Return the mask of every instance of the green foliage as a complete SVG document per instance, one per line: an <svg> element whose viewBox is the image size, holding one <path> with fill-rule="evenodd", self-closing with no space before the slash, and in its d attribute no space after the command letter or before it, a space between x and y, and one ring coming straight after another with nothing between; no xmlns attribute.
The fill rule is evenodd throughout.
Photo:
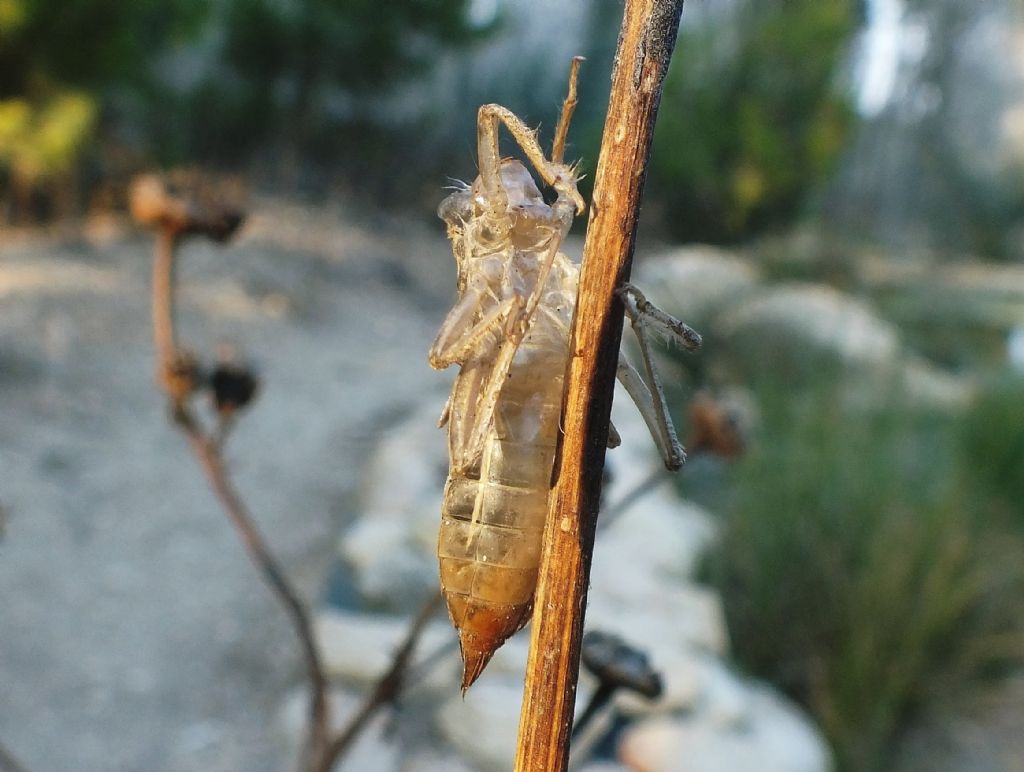
<svg viewBox="0 0 1024 772"><path fill-rule="evenodd" d="M723 523L723 536L706 565L706 574L721 590L736 657L745 668L776 683L810 710L832 743L842 770L885 769L898 736L922 706L1010 662L1020 663L1024 649L1024 564L1020 562L1021 538L994 519L991 504L965 484L952 421L885 411L870 415L842 410L830 392L795 395L778 390L767 396L762 437L737 469L736 492Z"/></svg>
<svg viewBox="0 0 1024 772"><path fill-rule="evenodd" d="M96 115L95 101L85 94L74 92L62 92L37 105L22 99L0 100L0 169L8 168L20 181L27 183L41 180L69 171L74 165L93 128Z"/></svg>
<svg viewBox="0 0 1024 772"><path fill-rule="evenodd" d="M195 30L204 16L208 4L198 0L0 0L0 98L31 97L55 84L95 90L124 82L143 82L148 75L148 63L172 42Z"/></svg>
<svg viewBox="0 0 1024 772"><path fill-rule="evenodd" d="M1005 374L991 380L983 386L964 423L963 438L966 459L971 462L968 467L978 486L980 496L988 492L994 496L1024 531L1024 377L1018 374Z"/></svg>
<svg viewBox="0 0 1024 772"><path fill-rule="evenodd" d="M362 0L225 0L221 3L183 0L0 0L0 101L3 124L0 128L0 186L19 188L27 202L42 177L80 165L92 139L116 136L117 147L94 155L94 168L131 166L144 158L166 164L201 162L229 164L278 159L294 183L323 175L319 166L346 150L351 157L363 159L363 145L383 141L379 125L368 132L351 128L369 126L366 108L378 90L427 70L445 46L467 43L487 31L468 21L469 0L401 0L383 5ZM317 166L300 164L304 158L316 158ZM358 137L345 148L343 138Z"/></svg>
<svg viewBox="0 0 1024 772"><path fill-rule="evenodd" d="M301 143L308 143L339 122L327 103L354 105L352 99L429 69L443 46L466 44L486 31L473 27L468 20L469 0L401 0L384 5L370 0L298 0L286 4L272 0L229 0L226 7L223 59L229 75L206 84L207 97L221 93L231 96L230 110L249 131L243 136L251 137L268 129L282 129Z"/></svg>
<svg viewBox="0 0 1024 772"><path fill-rule="evenodd" d="M380 4L371 0L302 0L292 3L282 3L269 0L232 0L228 7L225 60L244 77L267 86L280 78L291 80L301 89L322 82L332 82L357 90L376 88L429 65L437 43L454 44L468 42L477 32L467 21L468 0L404 0L387 4L387 13Z"/></svg>
<svg viewBox="0 0 1024 772"><path fill-rule="evenodd" d="M74 170L89 147L106 97L126 87L143 90L154 84L150 65L160 53L198 27L208 5L200 0L0 0L0 189L17 189L21 208L30 207L33 194L44 183ZM30 217L30 211L20 211L21 216Z"/></svg>
<svg viewBox="0 0 1024 772"><path fill-rule="evenodd" d="M858 21L856 0L774 0L742 4L735 18L682 30L661 105L650 172L650 190L664 204L666 225L680 238L721 242L737 241L763 229L791 221L811 188L823 180L841 148L851 119L851 110L835 88L838 65Z"/></svg>

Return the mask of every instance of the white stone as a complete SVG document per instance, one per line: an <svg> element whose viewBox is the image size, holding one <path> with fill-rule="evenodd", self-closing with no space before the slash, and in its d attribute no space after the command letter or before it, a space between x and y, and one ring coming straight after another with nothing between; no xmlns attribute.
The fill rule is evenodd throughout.
<svg viewBox="0 0 1024 772"><path fill-rule="evenodd" d="M518 684L507 679L489 678L486 670L484 676L467 691L465 698L456 693L439 708L438 721L441 732L457 751L459 756L465 759L479 772L506 772L512 767L515 754L522 694L522 678Z"/></svg>
<svg viewBox="0 0 1024 772"><path fill-rule="evenodd" d="M756 770L760 772L825 772L831 769L830 755L822 738L810 722L785 700L767 688L750 685L747 696L748 708L745 720L724 725L707 713L699 711L691 715L652 717L626 730L619 747L618 757L629 769L638 772L734 772L738 770Z"/></svg>
<svg viewBox="0 0 1024 772"><path fill-rule="evenodd" d="M638 262L635 283L662 309L699 329L711 319L720 307L746 294L759 283L759 276L756 268L747 261L713 246L697 245L674 249L668 252L647 257Z"/></svg>
<svg viewBox="0 0 1024 772"><path fill-rule="evenodd" d="M611 513L608 519L599 522L598 537L595 544L595 559L612 563L628 561L632 571L659 583L684 579L691 574L701 554L714 538L715 528L707 512L700 507L676 496L670 484L649 493L626 511ZM632 575L624 575L616 578L632 585ZM605 573L600 564L595 564L595 572Z"/></svg>
<svg viewBox="0 0 1024 772"><path fill-rule="evenodd" d="M406 523L398 513L383 513L379 511L368 511L348 529L340 544L340 552L347 566L351 569L356 589L363 604L370 607L393 611L414 611L416 599L423 597L423 590L438 583L438 570L436 558L431 555L436 543L437 512L430 512L435 532L428 542L413 526L416 518L412 512L407 513ZM441 497L438 492L437 503L439 507Z"/></svg>
<svg viewBox="0 0 1024 772"><path fill-rule="evenodd" d="M667 584L656 591L637 597L625 593L615 594L619 589L604 591L601 582L595 578L587 613L587 627L617 634L641 649L653 649L671 646L690 646L722 655L729 649L719 597L713 591L690 584Z"/></svg>
<svg viewBox="0 0 1024 772"><path fill-rule="evenodd" d="M387 732L389 717L385 709L374 716L336 766L349 772L398 772L404 768L399 747ZM300 744L304 741L307 730L308 692L304 689L298 689L289 696L281 710L281 724L293 749L293 757L297 757ZM340 730L363 705L366 697L356 693L332 688L329 693L329 703L334 732Z"/></svg>
<svg viewBox="0 0 1024 772"><path fill-rule="evenodd" d="M444 397L439 395L437 400L425 400L422 408L416 411L382 441L370 460L363 484L359 517L342 536L339 545L340 556L353 573L357 591L366 606L397 611L414 611L424 588L437 586L438 574L435 552L442 491L446 473L444 435L435 425Z"/></svg>
<svg viewBox="0 0 1024 772"><path fill-rule="evenodd" d="M432 496L439 498L447 471L446 433L436 425L446 397L442 392L432 392L423 399L420 407L385 435L369 461L364 477L363 499L372 510L404 512L421 508L423 496Z"/></svg>
<svg viewBox="0 0 1024 772"><path fill-rule="evenodd" d="M523 689L523 678L521 673L517 676L492 674L489 667L479 681L468 690L464 698L455 694L442 705L438 714L438 722L441 732L456 750L459 756L467 761L478 772L507 772L512 766L516 749ZM576 711L581 709L583 698L578 692Z"/></svg>
<svg viewBox="0 0 1024 772"><path fill-rule="evenodd" d="M445 755L430 749L416 751L408 755L402 765L402 772L474 772L474 768L458 757L453 755Z"/></svg>
<svg viewBox="0 0 1024 772"><path fill-rule="evenodd" d="M935 367L918 357L907 357L903 369L903 389L910 403L919 406L931 406L937 408L951 410L961 410L967 408L970 403L974 393L973 385L968 379L947 373Z"/></svg>
<svg viewBox="0 0 1024 772"><path fill-rule="evenodd" d="M315 636L322 655L324 669L331 677L343 679L355 684L366 685L374 683L391 665L394 653L408 633L411 617L333 610L326 610L317 614L314 623ZM420 638L413 661L414 665L439 648L455 641L455 634L450 625L439 616L438 621L429 624Z"/></svg>
<svg viewBox="0 0 1024 772"><path fill-rule="evenodd" d="M612 478L603 495L603 506L598 528L597 546L610 545L608 549L624 552L637 559L636 568L649 568L653 573L683 576L691 573L696 559L714 537L715 527L712 516L701 508L680 498L675 489L672 474L665 469L649 432L637 410L622 389L616 392L612 416L623 443L609 452L606 461ZM621 503L653 479L655 484L626 506Z"/></svg>
<svg viewBox="0 0 1024 772"><path fill-rule="evenodd" d="M751 718L753 694L744 682L719 660L706 659L702 664L701 673L701 702L700 709L712 725L723 729L738 728Z"/></svg>
<svg viewBox="0 0 1024 772"><path fill-rule="evenodd" d="M1019 373L1024 373L1024 324L1017 324L1008 332L1006 343L1006 352L1007 362L1012 370Z"/></svg>
<svg viewBox="0 0 1024 772"><path fill-rule="evenodd" d="M603 760L585 763L573 768L578 772L629 772L627 768L620 764L612 761Z"/></svg>
<svg viewBox="0 0 1024 772"><path fill-rule="evenodd" d="M782 284L767 289L733 307L719 317L717 331L726 337L746 336L756 340L767 334L784 335L795 351L814 349L835 354L843 363L865 366L885 364L895 359L900 349L898 335L894 327L881 319L863 302L826 285L810 284Z"/></svg>

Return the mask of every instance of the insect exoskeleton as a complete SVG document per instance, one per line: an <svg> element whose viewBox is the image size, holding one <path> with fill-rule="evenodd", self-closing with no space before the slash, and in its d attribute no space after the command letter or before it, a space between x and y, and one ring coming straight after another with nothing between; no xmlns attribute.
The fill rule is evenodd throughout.
<svg viewBox="0 0 1024 772"><path fill-rule="evenodd" d="M475 184L471 212L460 194L441 211L457 213L450 221L457 258L461 252L460 283L464 283L463 300L453 311L453 348L466 348L458 360L462 367L453 389L448 416L451 468L443 499L439 549L441 581L453 621L459 632L465 666L464 687L474 680L504 640L524 625L531 612L558 429L569 328L576 290L577 267L557 250L572 217L546 204L522 163L506 159L499 169L507 203L502 216L495 217L490 200L480 194L481 184ZM442 329L441 344L449 337Z"/></svg>
<svg viewBox="0 0 1024 772"><path fill-rule="evenodd" d="M562 163L566 134L574 103L578 57L570 72L570 87L556 131L550 160L544 154L533 131L506 108L484 104L478 116L478 178L470 185L460 185L439 205L438 214L445 221L456 264L458 300L446 318L429 352L430 365L439 369L458 363L460 369L439 424L448 426L450 469L444 492L438 550L442 590L459 636L464 663L463 690L476 680L497 648L528 621L533 603L557 441L572 318L576 301L579 267L559 250L576 214L584 209L574 167ZM643 413L670 468L679 468L683 454L670 423L644 336L639 336L651 387L646 386L634 368L621 358L618 376ZM648 314L666 335L683 336L685 346L700 338L686 326L650 306L637 289L626 286L622 298L634 327ZM555 191L555 201L546 203L533 176L521 161L499 156L498 127L504 124L543 183Z"/></svg>
<svg viewBox="0 0 1024 772"><path fill-rule="evenodd" d="M441 422L449 425L450 472L445 488L438 550L442 586L453 622L458 630L465 665L463 688L473 683L498 647L527 621L532 607L559 423L570 325L578 279L578 266L558 250L581 204L574 168L544 156L533 133L510 112L494 104L481 107L478 127L480 174L471 186L460 186L441 203L437 212L446 223L458 270L458 301L445 320L430 353L430 364L439 368L455 363L461 366ZM547 205L534 179L522 161L500 157L496 139L499 122L505 125L557 197Z"/></svg>

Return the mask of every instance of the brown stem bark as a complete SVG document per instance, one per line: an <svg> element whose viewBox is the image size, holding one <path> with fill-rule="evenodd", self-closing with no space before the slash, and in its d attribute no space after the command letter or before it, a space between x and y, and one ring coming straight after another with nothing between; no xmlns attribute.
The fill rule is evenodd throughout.
<svg viewBox="0 0 1024 772"><path fill-rule="evenodd" d="M613 293L629 277L642 189L663 83L675 43L683 0L627 0L613 71L611 92L598 164L585 244L563 407L563 435L547 522L535 605L515 767L518 772L563 771L567 768L583 623L617 359L623 323L623 307Z"/></svg>
<svg viewBox="0 0 1024 772"><path fill-rule="evenodd" d="M174 229L164 228L157 232L153 267L151 308L154 339L159 369L165 367L173 358L176 352L175 311L175 256L178 234Z"/></svg>
<svg viewBox="0 0 1024 772"><path fill-rule="evenodd" d="M326 751L328 739L328 713L326 697L327 685L309 614L272 555L263 537L227 475L218 446L204 433L193 416L182 408L175 416L176 423L181 427L212 488L250 557L285 610L300 641L310 685L310 701L309 710L310 734L304 760L299 769L307 769Z"/></svg>

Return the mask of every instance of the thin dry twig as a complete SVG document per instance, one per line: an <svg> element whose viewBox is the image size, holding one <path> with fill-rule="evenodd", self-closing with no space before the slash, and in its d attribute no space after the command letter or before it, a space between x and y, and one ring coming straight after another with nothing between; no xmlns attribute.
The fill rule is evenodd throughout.
<svg viewBox="0 0 1024 772"><path fill-rule="evenodd" d="M623 306L614 293L629 277L642 188L662 86L674 46L683 0L627 0L613 74L610 100L596 174L571 342L562 417L565 432L556 466L556 478L547 519L534 613L515 769L519 772L562 771L567 769L583 622L617 360L623 321Z"/></svg>
<svg viewBox="0 0 1024 772"><path fill-rule="evenodd" d="M348 724L330 743L319 766L315 767L315 772L329 772L339 757L344 753L363 730L378 709L395 702L403 687L411 658L420 637L430 619L440 607L442 599L441 592L436 592L424 605L414 620L403 642L396 651L390 668L381 677L363 705L351 719Z"/></svg>
<svg viewBox="0 0 1024 772"><path fill-rule="evenodd" d="M217 496L251 559L263 575L265 580L284 607L301 644L311 691L309 711L310 721L310 734L307 754L310 759L318 758L327 746L328 710L326 698L327 683L308 612L272 555L263 537L227 475L219 447L201 428L193 415L184 408L176 411L175 422L186 435L211 487Z"/></svg>

